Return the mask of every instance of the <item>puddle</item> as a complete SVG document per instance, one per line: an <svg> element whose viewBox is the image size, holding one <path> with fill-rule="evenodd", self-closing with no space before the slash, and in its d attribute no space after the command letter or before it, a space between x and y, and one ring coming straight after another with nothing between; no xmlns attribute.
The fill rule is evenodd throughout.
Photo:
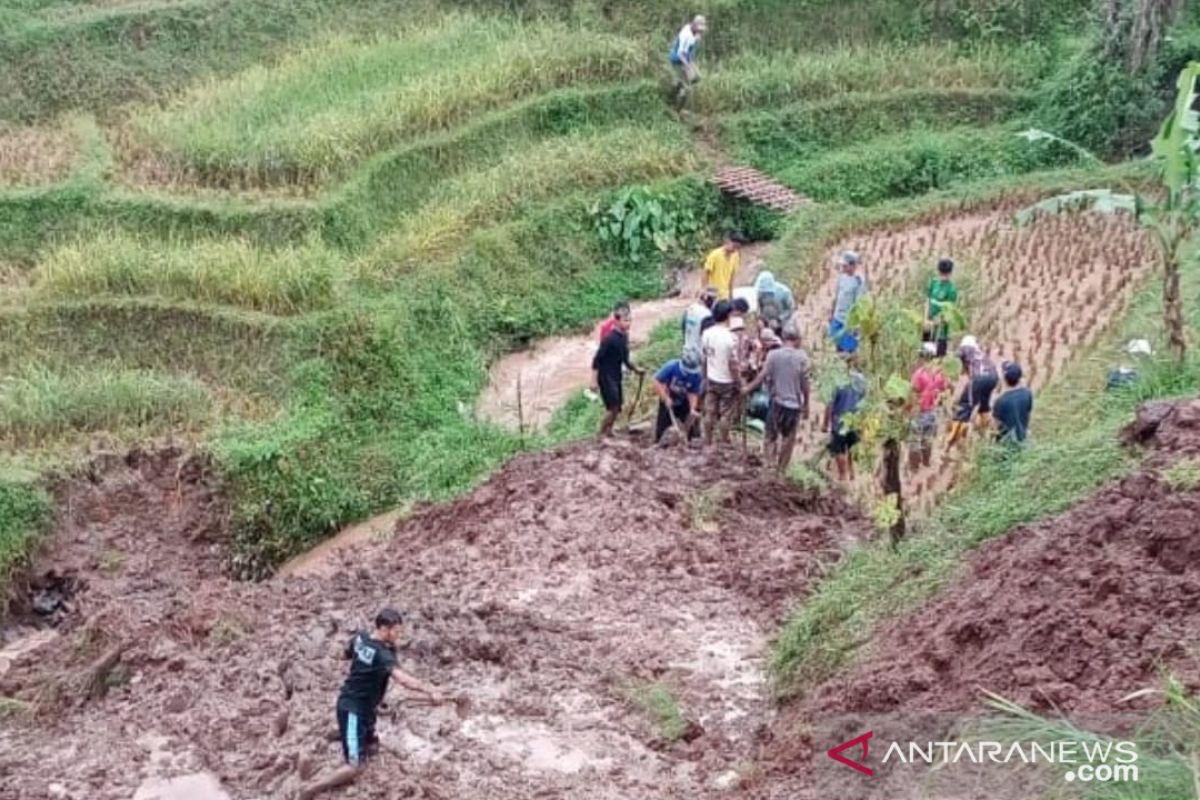
<svg viewBox="0 0 1200 800"><path fill-rule="evenodd" d="M151 778L144 782L135 792L132 800L231 800L231 796L224 791L216 777L208 773L196 773L172 778Z"/></svg>
<svg viewBox="0 0 1200 800"><path fill-rule="evenodd" d="M334 536L283 565L276 574L277 579L285 579L292 576L301 577L329 576L334 570L337 562L334 556L337 551L376 539L389 536L403 513L401 510L394 510L363 522L347 527Z"/></svg>
<svg viewBox="0 0 1200 800"><path fill-rule="evenodd" d="M491 747L511 758L521 762L525 769L532 772L551 772L569 775L574 775L588 768L605 769L612 765L612 759L592 754L576 744L565 740L565 736L542 725L534 724L523 725L509 722L500 717L489 716L481 719L472 719L465 724L461 732L466 737Z"/></svg>
<svg viewBox="0 0 1200 800"><path fill-rule="evenodd" d="M477 413L483 418L510 429L538 429L548 424L554 413L576 392L589 386L591 379L591 360L598 343L594 329L583 335L553 337L540 340L530 348L504 356L492 366L488 385L477 402ZM646 342L654 328L666 320L679 318L699 293L701 276L697 270L687 274L682 291L678 297L632 303L631 345L636 346ZM744 247L742 254L741 283L748 284L756 277L766 244Z"/></svg>

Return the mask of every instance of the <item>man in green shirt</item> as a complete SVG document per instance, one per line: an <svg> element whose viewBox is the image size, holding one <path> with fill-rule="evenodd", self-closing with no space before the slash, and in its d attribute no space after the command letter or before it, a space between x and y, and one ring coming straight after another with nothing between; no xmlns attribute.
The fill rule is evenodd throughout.
<svg viewBox="0 0 1200 800"><path fill-rule="evenodd" d="M927 300L924 315L923 342L936 342L937 357L942 358L947 354L949 334L949 324L942 316L942 304L947 303L953 304L958 302L957 290L951 279L954 266L953 261L945 257L937 263L937 277L931 278L927 291Z"/></svg>

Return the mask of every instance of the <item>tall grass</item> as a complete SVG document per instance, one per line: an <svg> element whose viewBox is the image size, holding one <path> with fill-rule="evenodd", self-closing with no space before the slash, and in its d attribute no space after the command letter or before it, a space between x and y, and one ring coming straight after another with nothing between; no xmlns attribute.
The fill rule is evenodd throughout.
<svg viewBox="0 0 1200 800"><path fill-rule="evenodd" d="M84 298L99 295L155 296L173 300L230 305L245 309L283 315L328 308L337 300L343 269L341 258L318 241L270 250L259 248L243 239L180 241L164 241L112 232L59 247L47 255L34 270L34 288L42 296L54 298Z"/></svg>
<svg viewBox="0 0 1200 800"><path fill-rule="evenodd" d="M192 379L144 371L83 370L64 373L29 367L20 374L0 380L0 439L17 448L34 447L52 437L59 437L73 432L116 431L153 425L157 431L190 428L207 420L211 405L209 394L202 384Z"/></svg>
<svg viewBox="0 0 1200 800"><path fill-rule="evenodd" d="M499 222L531 204L575 191L613 186L634 181L647 181L680 174L695 167L694 155L673 129L620 128L597 134L577 134L557 138L511 154L489 169L468 173L441 186L424 209L404 220L367 261L369 274L397 274L453 253L474 229Z"/></svg>
<svg viewBox="0 0 1200 800"><path fill-rule="evenodd" d="M948 46L881 44L810 52L741 53L723 62L700 86L695 98L697 111L713 114L782 106L797 101L814 101L843 93L877 91L885 87L892 90L1009 88L1026 89L1044 67L1042 51L1025 49L981 48L968 52Z"/></svg>
<svg viewBox="0 0 1200 800"><path fill-rule="evenodd" d="M996 127L981 129L964 128L934 132L919 130L880 138L829 152L779 172L779 180L818 201L869 205L892 199L915 196L962 183L1014 176L1039 170L1069 165L1081 161L1080 156L1068 147L1055 143L1033 146L1018 137L1013 129Z"/></svg>
<svg viewBox="0 0 1200 800"><path fill-rule="evenodd" d="M148 136L197 169L248 173L264 180L316 180L411 136L449 127L477 114L520 98L570 84L626 79L645 71L648 55L632 41L608 34L584 31L553 22L516 23L510 20L451 16L425 29L363 43L344 39L298 51L274 66L253 68L225 81L211 82L187 93L166 110L147 112L137 123Z"/></svg>

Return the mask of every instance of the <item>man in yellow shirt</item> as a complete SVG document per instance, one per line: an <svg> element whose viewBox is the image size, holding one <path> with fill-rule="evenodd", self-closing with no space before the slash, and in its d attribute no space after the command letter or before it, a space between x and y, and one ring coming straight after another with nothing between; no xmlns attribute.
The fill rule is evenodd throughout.
<svg viewBox="0 0 1200 800"><path fill-rule="evenodd" d="M727 234L722 246L711 251L704 262L704 270L706 286L716 289L718 300L729 300L732 296L734 282L740 266L740 248L746 241L741 232L733 231Z"/></svg>

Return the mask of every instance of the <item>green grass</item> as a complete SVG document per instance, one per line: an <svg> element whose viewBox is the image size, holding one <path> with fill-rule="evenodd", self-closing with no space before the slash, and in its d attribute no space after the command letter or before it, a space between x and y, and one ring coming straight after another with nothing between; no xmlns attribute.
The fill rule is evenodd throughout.
<svg viewBox="0 0 1200 800"><path fill-rule="evenodd" d="M458 251L470 231L498 223L521 208L578 189L595 189L614 186L631 181L649 181L681 174L696 166L691 152L677 132L667 129L620 128L597 134L575 134L546 141L529 150L514 153L489 169L471 172L441 185L424 209L406 218L369 259L371 272L387 274L406 273L430 261Z"/></svg>
<svg viewBox="0 0 1200 800"><path fill-rule="evenodd" d="M0 464L0 612L5 611L10 600L10 577L19 571L35 548L43 531L51 519L52 503L50 495L44 488L39 474Z"/></svg>
<svg viewBox="0 0 1200 800"><path fill-rule="evenodd" d="M264 182L319 180L409 137L447 128L485 111L562 86L587 82L598 83L631 78L645 71L647 55L630 40L607 34L580 31L555 23L521 23L452 16L429 28L367 42L339 40L295 52L275 66L253 68L234 77L192 89L166 110L146 112L136 123L148 137L197 170L244 173Z"/></svg>
<svg viewBox="0 0 1200 800"><path fill-rule="evenodd" d="M696 111L711 115L777 108L801 101L814 102L848 93L873 92L884 86L897 90L938 90L1025 89L1044 68L1042 51L984 48L968 53L949 46L878 45L799 53L781 52L764 55L756 53L739 54L723 62L700 86L695 97Z"/></svg>
<svg viewBox="0 0 1200 800"><path fill-rule="evenodd" d="M23 373L0 380L0 440L13 449L33 448L48 439L78 432L119 431L137 427L142 433L194 429L208 420L212 401L204 386L192 379L140 371L77 370L67 374L29 367Z"/></svg>
<svg viewBox="0 0 1200 800"><path fill-rule="evenodd" d="M1014 129L1001 127L980 129L963 128L941 132L912 131L899 135L887 136L823 155L777 173L781 181L819 202L839 202L857 205L869 205L892 199L912 197L958 184L999 178L1070 165L1081 160L1077 153L1056 143L1034 146L1018 137Z"/></svg>
<svg viewBox="0 0 1200 800"><path fill-rule="evenodd" d="M266 251L240 239L162 242L117 233L102 235L55 249L34 270L34 292L48 298L83 298L101 295L148 296L227 305L257 311L286 315L332 307L337 298L344 268L339 256L321 243L311 241L302 245Z"/></svg>
<svg viewBox="0 0 1200 800"><path fill-rule="evenodd" d="M909 129L936 131L967 125L987 126L1009 119L1030 109L1034 96L1027 92L993 88L946 89L938 88L879 90L847 93L814 101L803 101L780 108L760 110L724 117L719 122L721 137L731 152L753 165L772 173L783 171L837 149L883 136L900 134Z"/></svg>
<svg viewBox="0 0 1200 800"><path fill-rule="evenodd" d="M1145 399L1191 394L1200 388L1200 358L1194 354L1182 370L1160 358L1144 366L1142 381L1127 390L1106 393L1103 385L1108 367L1125 360L1122 344L1132 337L1161 339L1158 322L1160 289L1157 279L1139 291L1133 309L1098 346L1074 360L1052 386L1037 396L1030 442L1017 455L1001 448L984 450L965 483L947 498L922 530L894 551L883 542L854 552L794 613L775 642L772 665L781 692L798 694L834 675L854 660L879 625L915 607L949 582L960 570L969 551L978 543L1067 509L1106 482L1127 473L1137 462L1118 442L1118 430L1131 419L1133 410ZM1184 276L1187 292L1200 290L1200 267L1191 265ZM1200 322L1200 309L1192 309L1191 325Z"/></svg>
<svg viewBox="0 0 1200 800"><path fill-rule="evenodd" d="M1160 479L1175 491L1193 491L1200 486L1200 462L1195 459L1181 459L1170 466L1162 470L1160 474Z"/></svg>
<svg viewBox="0 0 1200 800"><path fill-rule="evenodd" d="M626 691L629 702L649 719L658 737L667 742L675 742L680 740L688 730L688 723L683 714L678 701L669 687L661 683L651 683L632 687Z"/></svg>

